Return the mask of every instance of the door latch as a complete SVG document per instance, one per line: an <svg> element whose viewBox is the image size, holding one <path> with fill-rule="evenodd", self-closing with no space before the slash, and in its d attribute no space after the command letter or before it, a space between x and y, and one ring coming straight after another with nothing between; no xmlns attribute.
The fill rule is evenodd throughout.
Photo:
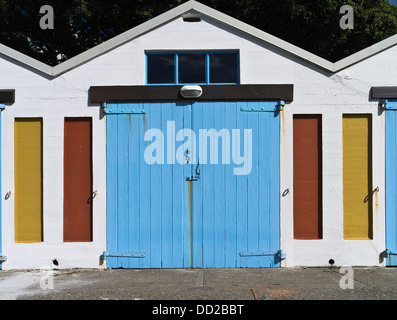
<svg viewBox="0 0 397 320"><path fill-rule="evenodd" d="M199 176L189 176L191 177L186 177L186 181L195 181L199 180Z"/></svg>
<svg viewBox="0 0 397 320"><path fill-rule="evenodd" d="M196 175L194 176L186 177L186 181L195 181L199 180L200 176L200 171L199 169L200 165L199 160L195 170Z"/></svg>

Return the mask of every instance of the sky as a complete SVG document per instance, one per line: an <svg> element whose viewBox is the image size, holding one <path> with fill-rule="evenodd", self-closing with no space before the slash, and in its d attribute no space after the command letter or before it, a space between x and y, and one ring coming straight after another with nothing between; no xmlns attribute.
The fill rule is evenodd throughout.
<svg viewBox="0 0 397 320"><path fill-rule="evenodd" d="M388 0L388 1L390 4L397 5L397 0Z"/></svg>

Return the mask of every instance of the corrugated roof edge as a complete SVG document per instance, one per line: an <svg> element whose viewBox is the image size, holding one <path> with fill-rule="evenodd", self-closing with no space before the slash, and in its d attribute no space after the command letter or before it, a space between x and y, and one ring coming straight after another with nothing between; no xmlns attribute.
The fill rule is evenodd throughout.
<svg viewBox="0 0 397 320"><path fill-rule="evenodd" d="M245 23L198 2L194 0L191 0L156 17L86 51L56 66L52 67L4 45L0 44L0 54L5 56L52 77L56 77L73 69L132 40L179 17L183 14L193 10L232 28L265 42L291 54L320 68L333 73L337 72L359 62L379 53L397 44L397 34L345 58L333 63L283 40L269 34Z"/></svg>

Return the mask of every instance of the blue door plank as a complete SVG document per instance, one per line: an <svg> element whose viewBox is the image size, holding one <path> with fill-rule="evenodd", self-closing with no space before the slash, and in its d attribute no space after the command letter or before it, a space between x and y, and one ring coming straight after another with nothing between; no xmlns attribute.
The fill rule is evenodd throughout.
<svg viewBox="0 0 397 320"><path fill-rule="evenodd" d="M151 257L150 266L152 268L160 268L162 264L161 259L161 232L162 210L161 204L162 190L161 170L162 164L155 163L150 166L150 230L150 259ZM162 129L161 126L161 104L150 104L150 128Z"/></svg>
<svg viewBox="0 0 397 320"><path fill-rule="evenodd" d="M192 188L191 183L185 182L184 185L184 193L183 197L185 200L184 207L183 224L183 233L184 267L193 267L193 257L194 253L192 251L192 228L193 202L192 204L193 199ZM190 133L186 129L191 130L191 104L182 104L181 106L183 109L183 128L184 135ZM186 182L186 177L191 176L192 174L191 166L186 164L185 160L183 165L184 179ZM182 150L185 156L186 154L186 150ZM186 136L184 141L188 141Z"/></svg>
<svg viewBox="0 0 397 320"><path fill-rule="evenodd" d="M237 229L237 179L233 172L235 166L232 160L233 156L232 154L233 150L231 147L230 158L230 165L225 165L225 182L224 180L225 188L225 268L235 268L236 266L238 254L236 245ZM230 142L232 142L232 129L235 129L237 124L237 102L227 102L225 105L225 128L230 128Z"/></svg>
<svg viewBox="0 0 397 320"><path fill-rule="evenodd" d="M107 118L106 124L107 128L107 197L107 250L117 250L117 236L118 238L117 229L117 202L118 198L117 193L117 177L118 179L117 170L117 124L118 120L117 116L112 116ZM108 258L106 264L108 268L117 267L117 258Z"/></svg>
<svg viewBox="0 0 397 320"><path fill-rule="evenodd" d="M221 137L219 137L217 150L218 154L218 164L214 165L214 175L212 179L212 189L214 192L214 209L213 213L214 217L214 267L220 268L225 266L225 242L224 244L225 236L225 169L224 171L226 165L222 164L222 148L224 144ZM215 102L213 105L213 114L214 124L213 128L219 133L221 129L225 129L225 117L224 102ZM211 150L212 154L215 150Z"/></svg>
<svg viewBox="0 0 397 320"><path fill-rule="evenodd" d="M258 227L259 231L259 248L262 250L271 252L272 251L276 252L280 247L274 248L271 243L273 237L279 238L279 230L277 226L272 226L273 218L279 219L278 214L278 210L274 208L274 202L278 202L278 196L279 184L275 180L273 185L271 179L271 175L277 170L277 166L274 168L275 162L279 161L279 146L278 141L273 141L274 137L272 130L278 130L278 118L275 118L273 113L263 113L259 115L260 123L264 122L268 125L259 127L259 136L265 135L269 138L262 141L259 151L259 157L261 160L259 163L259 188L261 195L259 205L259 214L260 218ZM260 265L263 266L268 265L272 266L274 262L274 257L265 256L260 258ZM276 127L272 126L275 122ZM277 146L274 150L273 146Z"/></svg>
<svg viewBox="0 0 397 320"><path fill-rule="evenodd" d="M150 191L150 184L151 180L150 173L150 165L147 164L143 158L145 148L151 143L143 141L143 137L147 129L151 128L150 122L152 109L151 111L150 105L146 105L146 114L143 115L142 123L140 123L140 131L142 132L139 153L141 157L140 164L141 162L140 170L139 174L140 174L139 180L140 196L139 200L140 202L140 218L139 223L140 233L140 237L139 241L140 245L140 252L146 252L146 258L142 259L139 259L140 267L143 268L150 268L150 261L151 257L150 246L150 200L151 196Z"/></svg>
<svg viewBox="0 0 397 320"><path fill-rule="evenodd" d="M128 229L128 214L129 210L128 191L128 183L127 179L118 179L117 187L118 207L118 217L117 227L118 241L117 252L128 252L128 238L129 234ZM128 175L129 160L128 157L128 119L122 115L118 115L118 137L117 152L118 156L117 167L117 176L123 176ZM118 257L122 267L128 267L127 258Z"/></svg>
<svg viewBox="0 0 397 320"><path fill-rule="evenodd" d="M276 251L280 249L280 219L279 215L280 209L280 124L279 117L272 113L269 116L269 125L270 129L268 143L270 143L271 156L269 162L269 169L270 173L269 184L269 194L270 204L269 208L270 216L270 222L269 227L270 231L270 240L269 249ZM280 266L280 261L277 259L277 266Z"/></svg>
<svg viewBox="0 0 397 320"><path fill-rule="evenodd" d="M269 139L260 139L260 147L258 151L258 156L260 160L258 163L258 186L259 198L258 209L259 213L258 217L259 239L259 249L263 250L270 251L270 235L272 231L270 228L270 200L271 202L269 190L271 189L270 182L270 157L274 155L270 147ZM259 113L259 122L258 133L259 137L269 137L270 135L271 127L268 125L269 117L274 116L270 113Z"/></svg>
<svg viewBox="0 0 397 320"><path fill-rule="evenodd" d="M396 218L396 209L397 197L396 193L397 173L396 163L397 151L397 111L392 109L385 112L386 121L385 126L386 127L385 132L386 145L385 156L386 163L385 164L386 175L385 179L386 197L386 202L385 206L386 212L386 249L390 250L393 253L397 253L397 238L396 231L397 227ZM397 266L397 255L390 255L386 262L387 266ZM397 109L397 101L389 101L389 104Z"/></svg>
<svg viewBox="0 0 397 320"><path fill-rule="evenodd" d="M184 240L183 236L184 228L184 222L186 219L185 202L185 186L186 186L184 174L184 166L179 164L174 158L174 164L170 166L172 173L172 185L171 189L172 193L172 224L173 236L172 240L173 244L172 253L172 265L169 267L180 268L184 267L184 246L183 248ZM184 107L176 105L171 107L171 120L175 120L175 134L183 127L184 111ZM175 147L176 144L175 139L173 142ZM172 148L176 151L176 148Z"/></svg>
<svg viewBox="0 0 397 320"><path fill-rule="evenodd" d="M207 153L205 158L201 159L202 163L202 171L201 175L203 191L202 190L203 206L202 212L203 226L203 242L202 246L203 254L203 267L208 268L214 268L214 257L215 253L214 249L215 243L214 235L215 221L214 213L215 199L215 194L213 188L214 179L213 178L215 174L215 165L211 164L210 153L210 139L207 139ZM213 109L211 103L204 103L202 109L202 126L198 129L211 129L214 125ZM204 149L205 144L203 146Z"/></svg>
<svg viewBox="0 0 397 320"><path fill-rule="evenodd" d="M254 251L259 251L260 249L258 246L259 239L258 228L259 223L258 218L258 193L259 189L258 182L258 151L260 147L258 139L258 112L248 112L248 125L246 130L250 130L252 138L252 147L250 152L249 147L244 141L244 153L252 154L252 165L251 172L247 175L248 183L248 233L248 249ZM251 267L259 267L259 259L257 256L247 257L247 262ZM258 108L258 102L251 102L250 107ZM241 132L244 132L243 127Z"/></svg>
<svg viewBox="0 0 397 320"><path fill-rule="evenodd" d="M1 178L1 151L2 147L1 138L1 111L4 107L4 105L0 105L0 195L2 194L2 190L1 185L2 187ZM0 256L2 256L2 231L1 233L2 227L2 212L1 208L2 206L2 202L0 198ZM0 260L0 271L2 268L2 263Z"/></svg>
<svg viewBox="0 0 397 320"><path fill-rule="evenodd" d="M173 183L172 176L172 169L173 165L169 164L160 166L161 174L161 220L160 224L161 232L161 268L171 268L173 264L172 262L173 258L173 221L172 212L173 214L172 205L172 187ZM161 122L160 126L163 132L167 135L164 139L168 139L167 125L167 121L172 121L172 109L170 104L163 103L160 108ZM165 160L167 153L167 147L165 147L164 154Z"/></svg>
<svg viewBox="0 0 397 320"><path fill-rule="evenodd" d="M190 182L192 190L192 206L193 210L192 219L192 226L193 228L192 233L193 267L203 267L203 250L202 246L203 240L203 219L202 215L203 211L202 204L203 198L202 187L201 172L205 169L201 163L199 148L199 133L198 128L200 128L202 124L203 108L203 103L199 102L192 103L192 129L196 138L196 148L195 155L191 155L195 158L191 165L192 175L197 176L200 171L200 176L199 180Z"/></svg>
<svg viewBox="0 0 397 320"><path fill-rule="evenodd" d="M390 249L397 249L397 244L396 227L397 229L396 220L396 214L397 196L396 192L397 174L396 168L397 150L397 116L396 111L389 112L389 114L393 116L393 124L391 128L394 132L389 134L393 139L392 143L394 147L392 152L389 157L388 161L390 170L386 175L390 181L391 188L388 191L388 198L390 198L391 209L389 211L390 214L388 215L389 219L388 225L390 229L391 239Z"/></svg>
<svg viewBox="0 0 397 320"><path fill-rule="evenodd" d="M247 216L248 210L247 198L248 194L248 178L244 175L236 175L237 183L237 253L249 250L248 245L248 214ZM237 129L242 128L247 128L248 120L248 113L239 111L237 113ZM237 156L243 154L244 142L244 136L241 131L239 134L240 139L240 143L236 145L237 151ZM248 267L246 258L243 258L238 255L238 262L237 267ZM241 104L238 102L238 109L240 109Z"/></svg>
<svg viewBox="0 0 397 320"><path fill-rule="evenodd" d="M386 201L385 207L386 211L386 217L385 221L386 225L386 248L388 249L393 245L395 236L394 235L395 233L394 228L390 228L395 222L394 214L390 214L395 211L395 168L394 163L396 147L396 123L395 119L396 111L386 111L385 114L386 119L385 128L385 140L386 144L385 151L385 168L386 172L385 179Z"/></svg>
<svg viewBox="0 0 397 320"><path fill-rule="evenodd" d="M140 211L139 201L140 197L139 183L140 161L141 158L138 152L141 141L142 135L140 124L143 120L143 114L134 115L130 114L127 115L129 122L129 132L127 133L129 137L129 151L128 156L129 160L128 177L128 186L129 194L128 201L130 202L128 215L129 215L128 227L129 233L129 239L128 252L141 252L140 248L139 239L140 227L139 229ZM139 268L139 259L129 258L127 264L129 268Z"/></svg>

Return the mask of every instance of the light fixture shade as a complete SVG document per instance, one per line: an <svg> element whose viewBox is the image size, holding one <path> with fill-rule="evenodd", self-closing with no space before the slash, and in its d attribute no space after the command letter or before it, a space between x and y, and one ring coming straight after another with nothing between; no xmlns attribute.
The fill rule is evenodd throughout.
<svg viewBox="0 0 397 320"><path fill-rule="evenodd" d="M182 14L183 21L186 22L200 22L201 20L201 15L199 13L195 13L191 12L192 13L188 13Z"/></svg>
<svg viewBox="0 0 397 320"><path fill-rule="evenodd" d="M199 98L202 94L202 89L200 86L196 85L186 85L188 86L183 86L180 91L182 97L187 98Z"/></svg>

